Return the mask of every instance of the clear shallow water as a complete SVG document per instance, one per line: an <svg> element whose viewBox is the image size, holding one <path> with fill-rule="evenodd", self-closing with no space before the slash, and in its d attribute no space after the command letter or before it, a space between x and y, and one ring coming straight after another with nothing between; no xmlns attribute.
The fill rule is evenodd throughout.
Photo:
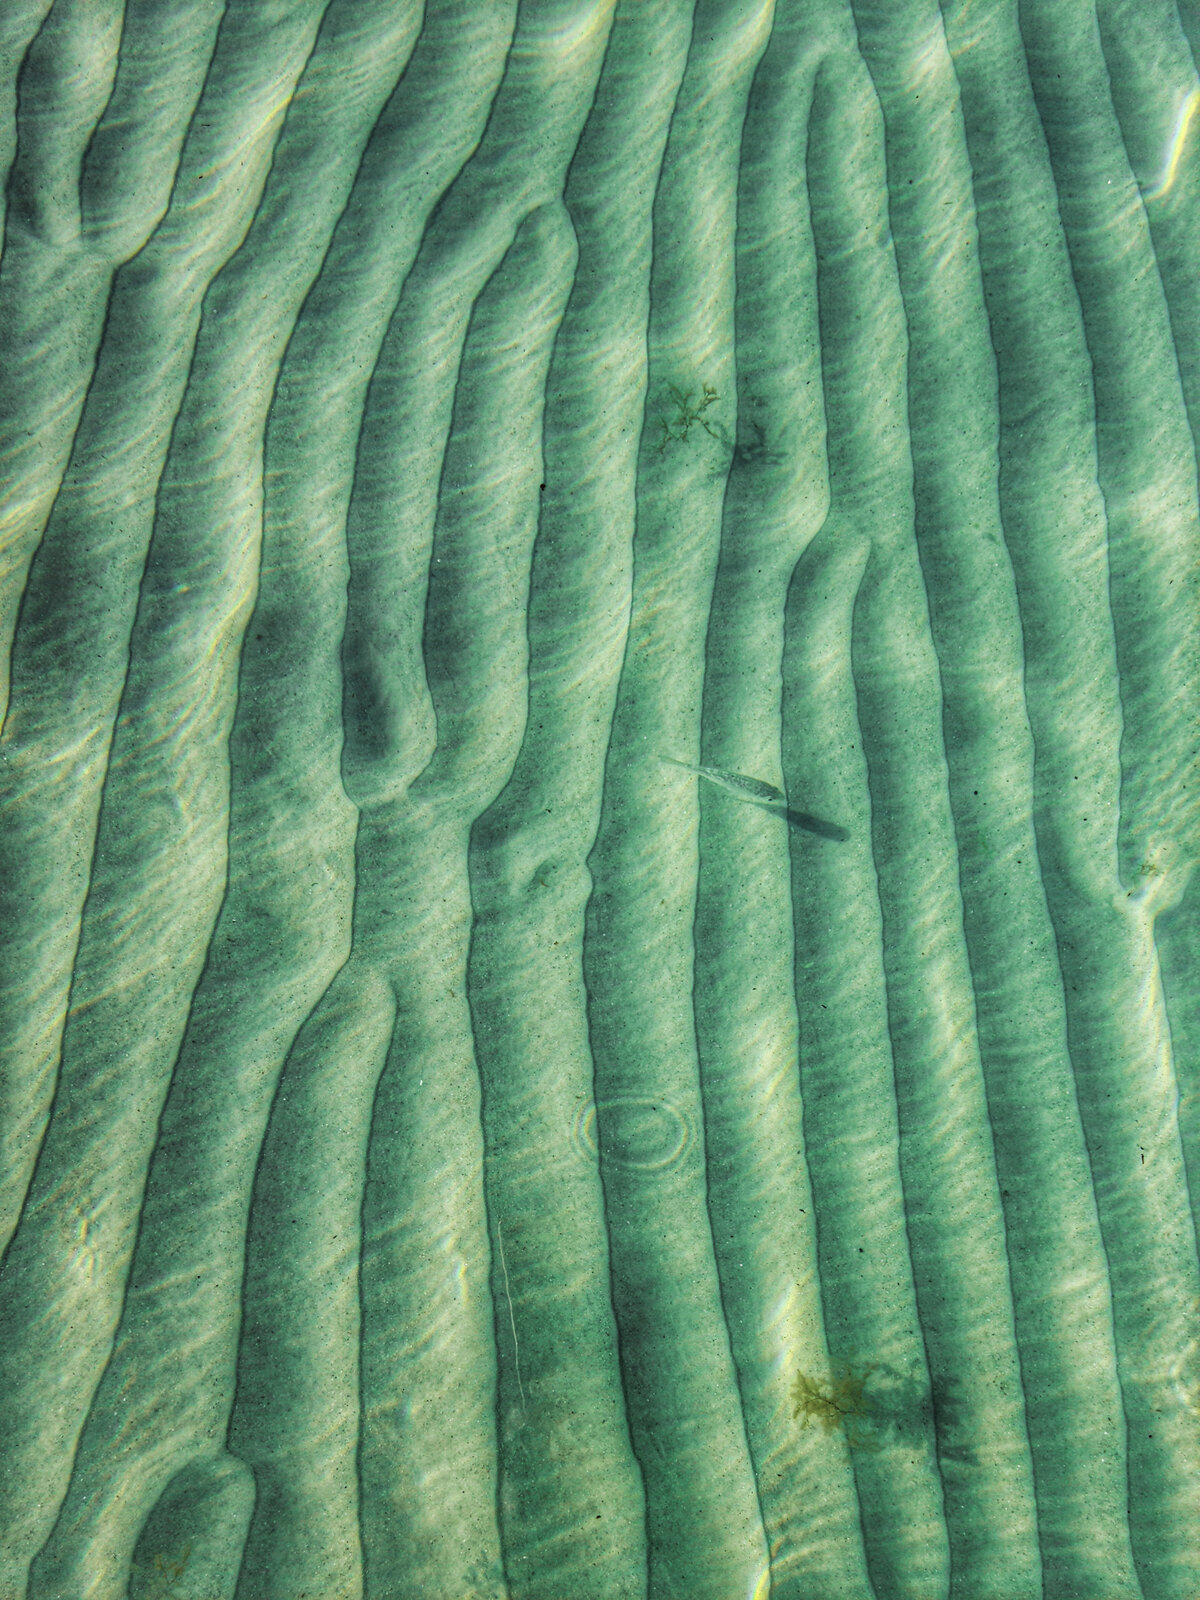
<svg viewBox="0 0 1200 1600"><path fill-rule="evenodd" d="M1 748L0 1597L238 1600L616 1597L1193 1600L1200 1584L1200 1333L1197 935L1200 299L1195 273L1197 12L1163 3L567 4L20 4L0 19L7 216L0 270L6 712Z"/></svg>

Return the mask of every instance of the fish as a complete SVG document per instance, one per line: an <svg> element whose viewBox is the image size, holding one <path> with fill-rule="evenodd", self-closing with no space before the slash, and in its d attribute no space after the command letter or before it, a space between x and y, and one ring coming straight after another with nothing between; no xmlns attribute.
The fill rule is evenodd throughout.
<svg viewBox="0 0 1200 1600"><path fill-rule="evenodd" d="M772 785L761 780L738 773L729 772L710 767L694 765L664 756L663 761L704 778L741 798L773 803L784 802L785 795Z"/></svg>
<svg viewBox="0 0 1200 1600"><path fill-rule="evenodd" d="M683 762L664 755L662 761L699 776L733 794L736 798L755 804L783 818L789 825L837 842L846 842L850 837L849 831L840 825L788 806L785 795L773 785L748 775Z"/></svg>

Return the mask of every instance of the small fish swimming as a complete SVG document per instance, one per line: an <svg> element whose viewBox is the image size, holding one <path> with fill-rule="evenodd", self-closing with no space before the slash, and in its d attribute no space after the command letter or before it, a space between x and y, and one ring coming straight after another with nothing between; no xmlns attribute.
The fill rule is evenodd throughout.
<svg viewBox="0 0 1200 1600"><path fill-rule="evenodd" d="M728 772L705 766L697 766L668 757L661 757L662 760L704 778L718 786L740 797L775 803L785 801L784 793L768 783L742 774Z"/></svg>
<svg viewBox="0 0 1200 1600"><path fill-rule="evenodd" d="M739 799L756 804L782 817L789 825L837 842L846 842L850 837L849 831L839 825L787 806L785 795L770 783L745 775L705 766L699 766L662 756L663 761L699 776L726 790Z"/></svg>

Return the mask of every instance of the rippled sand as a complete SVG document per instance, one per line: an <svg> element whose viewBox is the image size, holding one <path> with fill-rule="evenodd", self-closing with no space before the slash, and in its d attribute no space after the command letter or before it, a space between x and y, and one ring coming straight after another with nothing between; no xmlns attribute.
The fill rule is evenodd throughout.
<svg viewBox="0 0 1200 1600"><path fill-rule="evenodd" d="M0 16L0 168L8 173L0 293L0 691L0 1600L1193 1600L1200 1591L1200 873L1200 538L1195 431L1200 421L1200 12L1167 0L353 0L8 0Z"/></svg>

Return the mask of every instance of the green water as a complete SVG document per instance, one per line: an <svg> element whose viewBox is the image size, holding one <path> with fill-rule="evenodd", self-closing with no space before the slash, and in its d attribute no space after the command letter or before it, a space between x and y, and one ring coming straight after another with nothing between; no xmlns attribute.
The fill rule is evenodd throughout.
<svg viewBox="0 0 1200 1600"><path fill-rule="evenodd" d="M1196 1600L1200 1585L1200 649L1200 9L1190 0L279 0L7 0L0 12L0 169L7 173L0 281L0 617L4 717L0 761L0 1600Z"/></svg>

